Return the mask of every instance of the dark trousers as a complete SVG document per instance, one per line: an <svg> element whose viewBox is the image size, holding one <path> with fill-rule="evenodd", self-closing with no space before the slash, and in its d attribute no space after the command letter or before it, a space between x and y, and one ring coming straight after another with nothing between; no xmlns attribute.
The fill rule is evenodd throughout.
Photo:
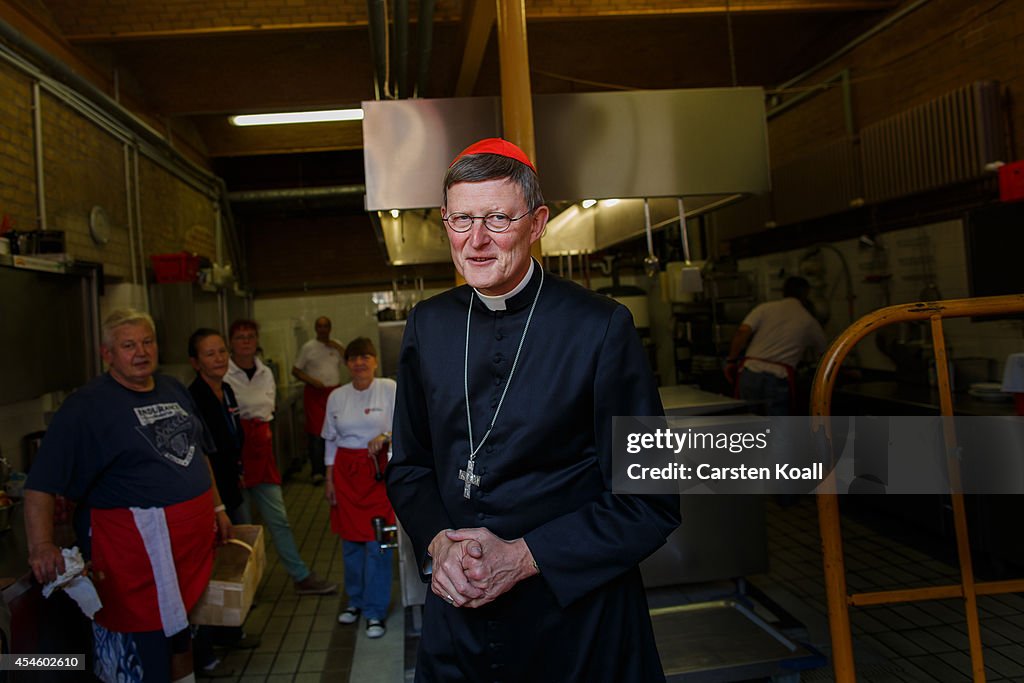
<svg viewBox="0 0 1024 683"><path fill-rule="evenodd" d="M766 372L756 372L745 369L739 375L739 390L740 398L747 400L764 402L767 416L785 416L790 414L790 390L788 380Z"/></svg>
<svg viewBox="0 0 1024 683"><path fill-rule="evenodd" d="M324 462L325 440L319 436L307 433L307 451L311 466L311 475L319 474L325 477L326 471L326 467Z"/></svg>

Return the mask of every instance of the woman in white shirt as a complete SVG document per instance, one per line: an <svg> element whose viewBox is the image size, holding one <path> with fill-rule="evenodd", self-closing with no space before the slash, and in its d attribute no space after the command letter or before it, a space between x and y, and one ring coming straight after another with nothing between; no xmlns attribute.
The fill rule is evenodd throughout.
<svg viewBox="0 0 1024 683"><path fill-rule="evenodd" d="M246 500L256 503L283 565L294 581L296 594L301 595L327 595L337 592L337 585L323 580L310 570L301 557L289 522L281 488L282 480L276 464L270 423L273 419L276 397L276 384L272 371L258 358L259 338L259 326L254 320L241 319L231 324L229 334L231 357L224 380L231 386L237 399L243 434L241 456Z"/></svg>
<svg viewBox="0 0 1024 683"><path fill-rule="evenodd" d="M325 441L325 457L326 473L325 496L331 507L331 529L342 538L343 545L345 590L348 595L348 607L337 617L340 624L354 624L364 614L368 638L383 637L389 605L392 576L391 550L382 551L375 539L373 517L382 517L389 526L395 523L395 517L386 493L383 477L395 404L396 384L393 380L374 377L378 366L376 350L370 339L359 337L345 346L345 359L352 381L332 392L328 400L322 435Z"/></svg>

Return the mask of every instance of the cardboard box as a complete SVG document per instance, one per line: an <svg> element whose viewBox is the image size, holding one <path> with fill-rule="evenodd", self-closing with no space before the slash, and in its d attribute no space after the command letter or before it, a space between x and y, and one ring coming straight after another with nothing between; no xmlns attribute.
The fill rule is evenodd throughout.
<svg viewBox="0 0 1024 683"><path fill-rule="evenodd" d="M262 576L266 564L263 527L258 525L235 525L233 541L217 548L213 572L208 587L190 613L190 623L204 625L241 626L247 616Z"/></svg>

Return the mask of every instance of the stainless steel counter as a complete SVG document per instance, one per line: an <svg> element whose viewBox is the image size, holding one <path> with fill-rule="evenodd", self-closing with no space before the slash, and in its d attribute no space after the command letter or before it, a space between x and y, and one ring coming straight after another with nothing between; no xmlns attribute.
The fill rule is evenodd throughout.
<svg viewBox="0 0 1024 683"><path fill-rule="evenodd" d="M705 391L689 385L675 385L677 386L661 387L659 390L666 415L684 416L691 415L706 415L736 412L752 406L751 402Z"/></svg>
<svg viewBox="0 0 1024 683"><path fill-rule="evenodd" d="M754 496L682 495L679 500L683 523L669 537L665 545L641 564L645 585L651 587L730 579L763 572L767 567L767 552L763 497ZM680 385L659 388L666 416L697 416L746 412L753 403L701 390L692 386Z"/></svg>

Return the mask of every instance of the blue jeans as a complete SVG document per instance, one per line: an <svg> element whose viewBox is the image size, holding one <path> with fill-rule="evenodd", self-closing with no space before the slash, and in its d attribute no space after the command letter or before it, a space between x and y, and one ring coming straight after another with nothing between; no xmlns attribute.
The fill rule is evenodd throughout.
<svg viewBox="0 0 1024 683"><path fill-rule="evenodd" d="M262 483L243 491L246 502L254 501L258 508L276 549L282 564L294 581L299 582L307 578L311 573L300 556L289 522L280 485L267 483Z"/></svg>
<svg viewBox="0 0 1024 683"><path fill-rule="evenodd" d="M344 576L344 584L348 597L348 606L361 609L367 619L386 619L389 608L392 578L392 550L388 549L381 553L378 542L358 542L343 540Z"/></svg>
<svg viewBox="0 0 1024 683"><path fill-rule="evenodd" d="M766 406L766 416L784 416L790 414L790 407L789 384L787 379L781 378L767 372L759 372L743 369L739 377L740 398L752 401L763 401Z"/></svg>

